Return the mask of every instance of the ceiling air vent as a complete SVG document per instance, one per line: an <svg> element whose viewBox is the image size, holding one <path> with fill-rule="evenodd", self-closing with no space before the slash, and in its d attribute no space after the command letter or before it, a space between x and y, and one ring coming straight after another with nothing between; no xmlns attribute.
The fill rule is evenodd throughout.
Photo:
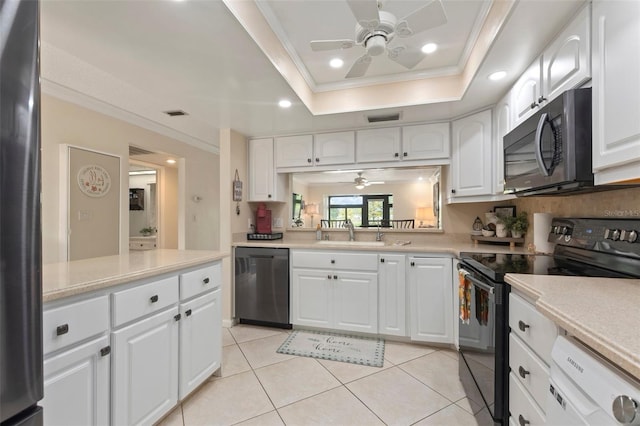
<svg viewBox="0 0 640 426"><path fill-rule="evenodd" d="M143 155L154 154L153 152L140 148L133 146L130 145L129 148L129 154L130 156Z"/></svg>
<svg viewBox="0 0 640 426"><path fill-rule="evenodd" d="M171 110L169 111L164 111L164 113L172 117L188 115L189 114L181 110Z"/></svg>
<svg viewBox="0 0 640 426"><path fill-rule="evenodd" d="M398 121L400 118L400 113L395 113L393 114L380 115L372 116L367 116L367 119L369 123L385 122L390 121Z"/></svg>

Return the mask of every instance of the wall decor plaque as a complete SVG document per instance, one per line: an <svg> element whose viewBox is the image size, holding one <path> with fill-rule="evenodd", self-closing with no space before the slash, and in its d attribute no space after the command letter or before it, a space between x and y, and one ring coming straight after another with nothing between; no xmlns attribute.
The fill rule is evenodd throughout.
<svg viewBox="0 0 640 426"><path fill-rule="evenodd" d="M98 165L88 165L81 168L80 169L77 175L77 182L81 192L91 197L103 197L108 193L111 187L111 178L107 170Z"/></svg>

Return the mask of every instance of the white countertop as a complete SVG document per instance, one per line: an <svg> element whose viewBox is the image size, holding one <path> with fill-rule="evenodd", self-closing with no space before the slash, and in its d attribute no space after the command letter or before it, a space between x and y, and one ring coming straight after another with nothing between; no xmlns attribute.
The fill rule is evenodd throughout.
<svg viewBox="0 0 640 426"><path fill-rule="evenodd" d="M504 278L507 282L533 299L538 310L558 325L640 381L640 279L617 279L509 274Z"/></svg>
<svg viewBox="0 0 640 426"><path fill-rule="evenodd" d="M461 252L524 254L528 253L525 247L517 247L510 249L508 245L482 244L475 245L471 242L461 242L457 240L448 241L442 238L427 242L412 242L407 245L396 245L395 241L403 241L403 238L385 241L384 245L374 245L375 241L369 241L370 245L365 241L357 241L358 245L351 245L346 241L319 241L315 240L303 241L277 240L271 241L263 240L241 241L233 243L233 247L271 247L297 249L336 250L343 250L372 251L384 253L394 252L415 253L441 253L459 257ZM409 235L406 241L410 240Z"/></svg>
<svg viewBox="0 0 640 426"><path fill-rule="evenodd" d="M158 249L145 251L133 251L127 254L48 264L43 264L43 301L46 302L108 287L115 285L166 273L214 261L229 256L226 252L215 251Z"/></svg>

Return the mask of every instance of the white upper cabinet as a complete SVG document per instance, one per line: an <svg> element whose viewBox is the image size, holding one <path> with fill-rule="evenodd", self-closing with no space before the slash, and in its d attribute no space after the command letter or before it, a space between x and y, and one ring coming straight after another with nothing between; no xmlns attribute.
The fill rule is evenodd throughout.
<svg viewBox="0 0 640 426"><path fill-rule="evenodd" d="M494 147L494 159L493 192L499 194L504 192L504 162L503 139L506 134L512 130L512 113L511 100L508 94L497 103L494 109L493 120L493 128L495 136Z"/></svg>
<svg viewBox="0 0 640 426"><path fill-rule="evenodd" d="M248 201L284 201L286 187L285 182L286 176L275 174L274 159L274 145L272 137L271 138L255 139L249 141L249 196Z"/></svg>
<svg viewBox="0 0 640 426"><path fill-rule="evenodd" d="M593 1L593 84L592 88L593 118L593 167L596 184L640 180L640 99L640 22L640 2Z"/></svg>
<svg viewBox="0 0 640 426"><path fill-rule="evenodd" d="M414 125L410 126L361 130L357 132L356 159L357 163L368 163L375 162L379 163L400 161L445 159L449 160L450 144L449 123L436 123L434 124Z"/></svg>
<svg viewBox="0 0 640 426"><path fill-rule="evenodd" d="M299 135L297 136L275 137L276 167L309 167L313 166L314 157L313 148L313 135Z"/></svg>
<svg viewBox="0 0 640 426"><path fill-rule="evenodd" d="M347 132L338 132L332 133L316 134L314 144L315 164L319 166L325 165L350 164L355 161L355 134L352 130Z"/></svg>
<svg viewBox="0 0 640 426"><path fill-rule="evenodd" d="M401 146L400 141L401 133L399 127L390 128L370 129L357 131L356 159L358 163L369 162L383 162L394 161L400 158L401 154Z"/></svg>
<svg viewBox="0 0 640 426"><path fill-rule="evenodd" d="M590 16L590 9L587 4L581 11L544 52L542 58L542 96L550 101L566 90L576 87L590 78L591 74L591 68L590 53L591 49L590 36L591 21Z"/></svg>
<svg viewBox="0 0 640 426"><path fill-rule="evenodd" d="M513 120L515 126L533 114L537 107L542 95L541 82L541 59L537 58L527 69L517 81L513 87L511 93L511 102L513 109Z"/></svg>
<svg viewBox="0 0 640 426"><path fill-rule="evenodd" d="M515 84L511 92L511 102L513 109L513 122L516 126L533 114L541 106L552 100L563 92L576 87L588 80L591 76L590 21L590 7L586 5L544 51L542 55L533 62Z"/></svg>
<svg viewBox="0 0 640 426"><path fill-rule="evenodd" d="M412 160L435 159L439 158L448 159L450 152L450 138L449 129L450 125L447 121L446 123L442 123L408 126L402 127L402 160Z"/></svg>
<svg viewBox="0 0 640 426"><path fill-rule="evenodd" d="M352 164L355 160L355 133L352 131L343 132L325 133L313 135L304 135L280 137L275 138L276 164L276 168L304 167L321 166L343 164Z"/></svg>
<svg viewBox="0 0 640 426"><path fill-rule="evenodd" d="M491 110L487 110L452 122L452 160L450 178L450 185L448 197L453 198L487 195L492 194L492 175L493 171L492 156L492 117Z"/></svg>

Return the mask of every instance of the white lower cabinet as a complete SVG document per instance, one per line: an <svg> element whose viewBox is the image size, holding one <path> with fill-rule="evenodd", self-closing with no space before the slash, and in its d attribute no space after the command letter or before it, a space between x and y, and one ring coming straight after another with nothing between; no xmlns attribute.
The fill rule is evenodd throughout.
<svg viewBox="0 0 640 426"><path fill-rule="evenodd" d="M44 425L82 426L91 425L108 425L110 400L109 394L110 352L108 336L102 336L46 359L44 363L44 398L40 403L44 410Z"/></svg>
<svg viewBox="0 0 640 426"><path fill-rule="evenodd" d="M125 327L112 333L113 360L112 383L112 413L113 425L134 425L151 424L156 421L178 403L178 306L166 310Z"/></svg>
<svg viewBox="0 0 640 426"><path fill-rule="evenodd" d="M221 303L221 289L211 292L180 305L181 318L180 323L180 358L179 375L180 379L179 388L179 398L183 399L221 366L221 325Z"/></svg>
<svg viewBox="0 0 640 426"><path fill-rule="evenodd" d="M292 324L349 331L357 331L373 333L377 333L377 274L364 272L293 269L291 279L291 303L292 311L291 318Z"/></svg>
<svg viewBox="0 0 640 426"><path fill-rule="evenodd" d="M454 343L453 321L454 315L452 284L452 258L436 258L412 256L408 258L409 266L408 272L409 276L411 329L410 335L412 340L439 343Z"/></svg>
<svg viewBox="0 0 640 426"><path fill-rule="evenodd" d="M407 336L406 317L407 310L406 307L407 300L406 295L405 270L406 256L393 254L379 254L378 290L379 292L378 302L379 316L378 333L382 334L398 336Z"/></svg>

